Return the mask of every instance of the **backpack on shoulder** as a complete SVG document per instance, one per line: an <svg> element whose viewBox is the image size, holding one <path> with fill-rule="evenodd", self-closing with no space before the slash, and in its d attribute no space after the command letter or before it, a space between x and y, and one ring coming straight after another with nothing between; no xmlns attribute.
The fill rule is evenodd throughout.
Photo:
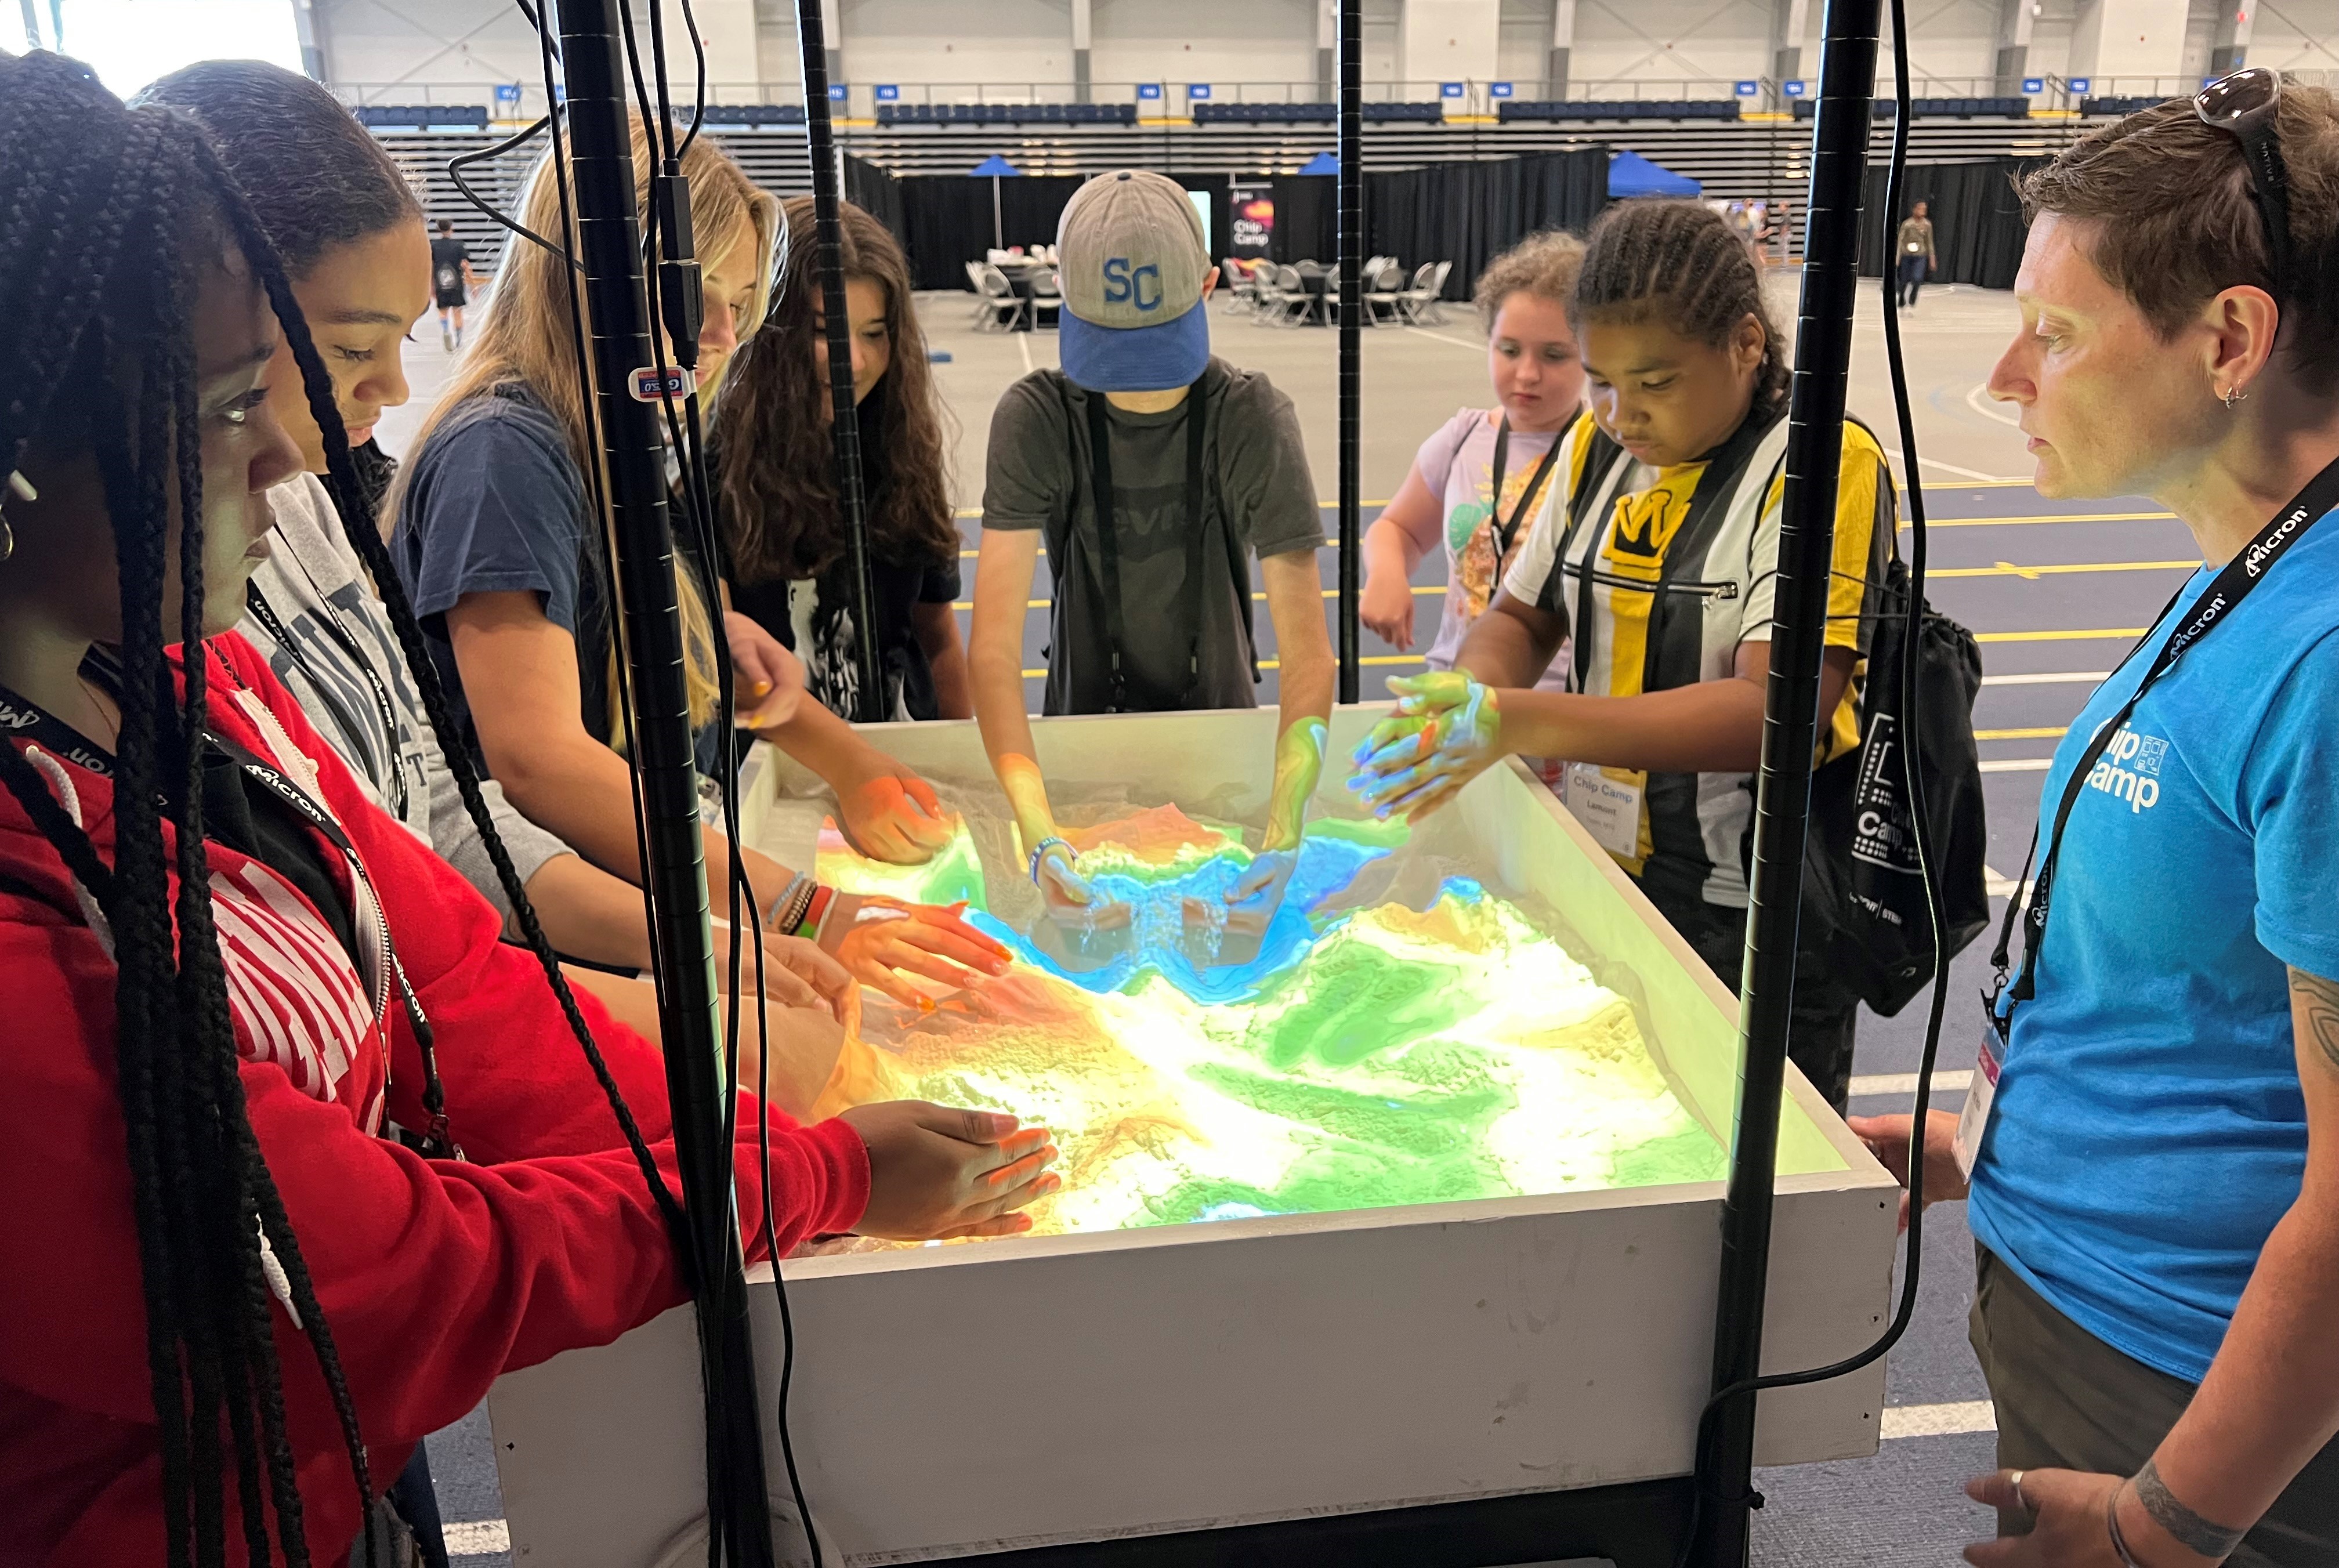
<svg viewBox="0 0 2339 1568"><path fill-rule="evenodd" d="M1822 954L1831 974L1882 1017L1893 1016L1926 986L1936 969L1934 933L1916 843L1917 809L1909 793L1909 768L1916 772L1934 880L1944 905L1942 936L1950 956L1963 950L1989 922L1984 860L1988 836L1972 715L1983 672L1978 645L1969 630L1922 603L1912 643L1906 615L1913 585L1897 547L1885 567L1883 602L1869 652L1861 742L1856 752L1815 772L1805 862L1802 953ZM1916 713L1904 712L1903 659L1915 658Z"/></svg>

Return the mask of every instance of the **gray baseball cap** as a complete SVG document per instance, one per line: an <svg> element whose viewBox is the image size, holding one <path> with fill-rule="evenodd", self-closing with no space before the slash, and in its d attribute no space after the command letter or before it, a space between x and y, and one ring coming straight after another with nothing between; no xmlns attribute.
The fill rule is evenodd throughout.
<svg viewBox="0 0 2339 1568"><path fill-rule="evenodd" d="M1209 357L1208 311L1202 306L1205 280L1210 269L1201 222L1184 188L1159 173L1126 169L1096 176L1079 188L1062 212L1057 242L1063 303L1059 344L1062 370L1074 384L1095 391L1150 391L1188 386L1199 377Z"/></svg>

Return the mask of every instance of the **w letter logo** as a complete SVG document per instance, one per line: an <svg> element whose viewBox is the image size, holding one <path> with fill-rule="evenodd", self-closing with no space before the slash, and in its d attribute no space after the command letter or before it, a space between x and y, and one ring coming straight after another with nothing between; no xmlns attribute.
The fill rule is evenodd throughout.
<svg viewBox="0 0 2339 1568"><path fill-rule="evenodd" d="M1686 512L1685 503L1669 488L1661 486L1641 495L1618 500L1615 519L1605 554L1616 575L1653 582L1657 580L1667 547Z"/></svg>

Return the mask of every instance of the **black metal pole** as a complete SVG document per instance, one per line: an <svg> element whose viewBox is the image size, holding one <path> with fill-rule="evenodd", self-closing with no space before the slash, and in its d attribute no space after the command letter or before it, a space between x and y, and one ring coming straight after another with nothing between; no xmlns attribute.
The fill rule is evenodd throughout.
<svg viewBox="0 0 2339 1568"><path fill-rule="evenodd" d="M1829 0L1826 9L1778 564L1777 597L1756 800L1748 936L1741 1007L1741 1062L1731 1171L1722 1216L1722 1247L1712 1386L1717 1393L1759 1376L1780 1114L1790 1027L1805 843L1856 290L1860 212L1879 35L1880 0ZM1724 1403L1706 1424L1697 1464L1701 1502L1693 1560L1705 1568L1738 1568L1749 1559L1756 1396L1743 1394Z"/></svg>
<svg viewBox="0 0 2339 1568"><path fill-rule="evenodd" d="M607 478L610 540L631 692L630 735L637 767L654 968L674 1135L694 1253L691 1258L706 1401L710 1527L726 1542L731 1563L767 1568L773 1560L757 1393L725 1109L712 937L685 674L685 649L661 439L653 405L632 395L634 372L654 367L617 9L614 0L561 0L558 6L579 251L584 271L592 385Z"/></svg>
<svg viewBox="0 0 2339 1568"><path fill-rule="evenodd" d="M1360 583L1360 325L1363 233L1361 146L1362 56L1361 0L1341 0L1337 31L1340 54L1340 98L1337 139L1338 273L1338 404L1337 476L1338 575L1337 596L1338 701L1351 705L1361 699L1358 615Z"/></svg>
<svg viewBox="0 0 2339 1568"><path fill-rule="evenodd" d="M861 455L842 261L838 166L833 134L826 53L820 0L798 0L803 86L815 220L814 255L823 303L832 399L832 429L836 489L847 535L854 583L854 651L857 676L854 719L862 723L887 718L877 640Z"/></svg>

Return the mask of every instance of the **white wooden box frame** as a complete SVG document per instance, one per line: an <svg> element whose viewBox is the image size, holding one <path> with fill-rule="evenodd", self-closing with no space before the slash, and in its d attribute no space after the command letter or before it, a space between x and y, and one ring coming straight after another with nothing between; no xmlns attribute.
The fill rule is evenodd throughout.
<svg viewBox="0 0 2339 1568"><path fill-rule="evenodd" d="M802 1477L821 1528L856 1566L1685 1474L1711 1365L1722 1184L1705 1183L1199 1224L792 1261L785 1268L799 1346L791 1418ZM498 1381L489 1403L515 1564L649 1568L703 1511L703 1460L694 1321L679 1307L608 1346L569 1353ZM1528 890L1565 913L1584 960L1635 1003L1648 1046L1686 1107L1726 1142L1735 1095L1735 1000L1549 793L1515 762L1482 776L1457 802L1492 886ZM1880 1329L1890 1297L1898 1188L1790 1065L1763 1346L1766 1371L1819 1365L1855 1351ZM1042 769L1061 787L1109 784L1177 800L1238 784L1235 811L1263 816L1276 714L1262 710L1036 720ZM1757 1461L1772 1465L1873 1454L1885 1382L1882 1365L1833 1383L1762 1395ZM872 726L882 749L936 777L986 777L976 726L970 722ZM807 793L813 781L762 747L742 803L746 842L757 844L775 790ZM754 1292L759 1373L768 1410L776 1397L781 1338L771 1291ZM1329 754L1341 759L1381 709L1336 710ZM774 1497L787 1495L778 1445L766 1428ZM812 860L803 843L765 845L799 868ZM1341 788L1336 760L1319 794Z"/></svg>

